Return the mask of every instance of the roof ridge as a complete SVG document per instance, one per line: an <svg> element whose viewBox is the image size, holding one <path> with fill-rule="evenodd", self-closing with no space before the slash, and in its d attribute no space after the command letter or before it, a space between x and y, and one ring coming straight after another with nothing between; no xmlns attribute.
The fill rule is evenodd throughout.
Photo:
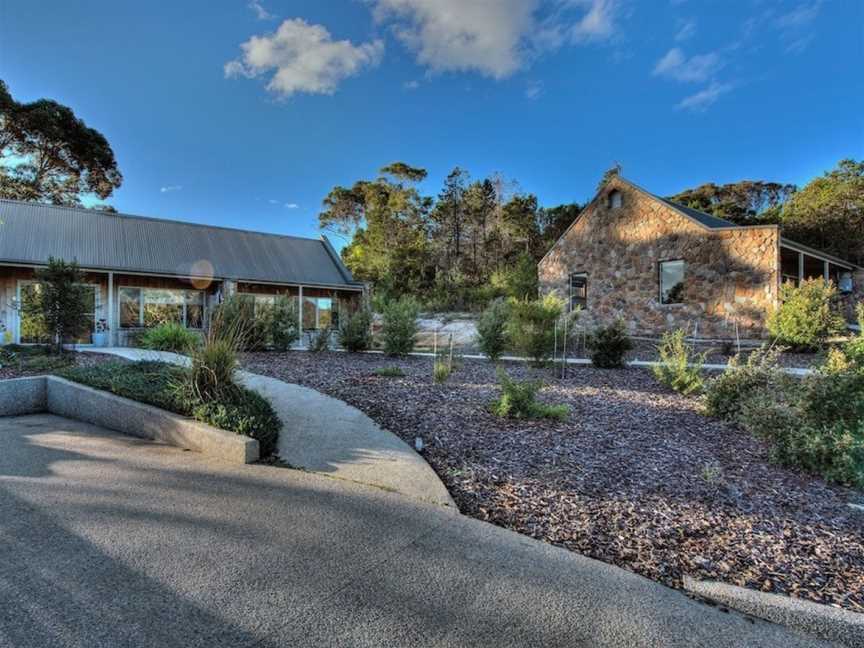
<svg viewBox="0 0 864 648"><path fill-rule="evenodd" d="M323 244L319 239L294 235L269 232L202 223L198 223L174 219L140 215L123 212L111 212L83 207L72 206L4 198L0 198L0 203L10 203L35 207L46 207L54 209L67 210L84 213L88 215L112 218L123 218L164 223L169 223L211 229L216 229L272 237L293 239Z"/></svg>

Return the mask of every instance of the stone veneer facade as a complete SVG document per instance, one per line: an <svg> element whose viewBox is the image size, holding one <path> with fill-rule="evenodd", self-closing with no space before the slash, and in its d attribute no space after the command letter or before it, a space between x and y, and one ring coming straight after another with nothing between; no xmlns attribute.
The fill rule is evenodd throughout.
<svg viewBox="0 0 864 648"><path fill-rule="evenodd" d="M775 225L709 229L623 179L613 178L541 261L538 268L541 294L554 292L565 298L569 296L570 273L585 273L587 277L587 306L579 318L579 325L589 327L607 324L622 316L630 333L655 336L672 329L682 328L703 338L735 338L737 325L741 338L759 338L765 335L764 325L768 312L778 302L780 230ZM685 262L683 304L662 305L659 296L659 261L679 259ZM622 195L621 207L608 207L607 195L616 188Z"/></svg>

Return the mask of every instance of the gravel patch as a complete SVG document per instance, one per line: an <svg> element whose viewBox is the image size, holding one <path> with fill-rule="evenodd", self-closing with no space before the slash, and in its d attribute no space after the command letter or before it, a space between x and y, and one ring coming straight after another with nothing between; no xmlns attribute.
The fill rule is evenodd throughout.
<svg viewBox="0 0 864 648"><path fill-rule="evenodd" d="M572 410L566 421L511 421L494 418L485 407L498 394L494 368L487 362L466 361L443 386L431 382L431 358L392 359L377 355L333 353L245 354L243 368L310 387L348 402L412 445L418 436L424 439L423 455L445 483L463 513L630 570L679 589L684 575L798 597L862 612L864 608L864 516L847 505L861 494L827 485L819 479L770 464L766 445L734 427L701 415L698 400L681 396L656 383L649 371L571 368L565 380L515 362L504 366L513 377L545 379L541 398L552 403L567 403ZM375 375L376 368L398 365L406 376L391 378Z"/></svg>

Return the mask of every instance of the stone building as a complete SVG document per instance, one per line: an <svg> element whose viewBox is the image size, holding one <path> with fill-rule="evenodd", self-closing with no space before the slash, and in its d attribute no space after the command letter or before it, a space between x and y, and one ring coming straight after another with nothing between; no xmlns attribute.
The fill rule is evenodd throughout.
<svg viewBox="0 0 864 648"><path fill-rule="evenodd" d="M619 176L610 180L538 264L541 294L554 292L566 299L570 308L581 307L580 325L591 327L622 317L631 333L654 336L679 327L702 338L723 339L764 337L766 316L778 303L781 281L800 282L803 278L824 277L838 285L844 301L850 304L864 299L864 270L844 260L785 239L776 225L740 226L720 218L657 197Z"/></svg>

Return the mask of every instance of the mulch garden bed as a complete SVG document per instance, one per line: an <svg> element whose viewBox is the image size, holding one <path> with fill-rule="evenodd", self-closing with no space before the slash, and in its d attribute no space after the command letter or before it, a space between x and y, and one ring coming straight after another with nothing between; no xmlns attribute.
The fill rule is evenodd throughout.
<svg viewBox="0 0 864 648"><path fill-rule="evenodd" d="M419 435L425 442L424 457L441 477L463 513L630 570L674 587L680 587L683 575L717 580L768 592L783 593L864 613L864 515L846 505L862 499L862 493L829 486L817 478L770 464L766 445L732 426L701 415L698 399L681 396L656 383L649 371L571 367L567 379L553 378L550 370L535 370L518 363L504 365L512 377L544 379L543 400L570 405L570 415L564 422L502 420L488 413L487 404L499 394L492 364L468 360L442 386L431 382L431 358L390 359L377 354L247 353L242 360L245 369L305 385L348 402L412 445ZM391 378L376 375L374 369L398 365L406 376Z"/></svg>

